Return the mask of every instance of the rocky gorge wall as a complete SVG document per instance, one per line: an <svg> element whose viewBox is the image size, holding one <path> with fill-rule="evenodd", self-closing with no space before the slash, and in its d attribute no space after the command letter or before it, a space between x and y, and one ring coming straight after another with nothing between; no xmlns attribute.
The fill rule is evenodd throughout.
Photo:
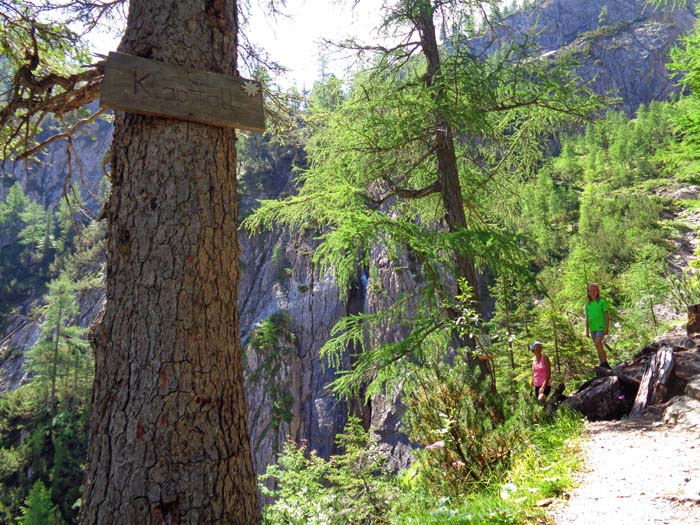
<svg viewBox="0 0 700 525"><path fill-rule="evenodd" d="M666 66L670 51L679 36L693 27L697 0L692 0L673 9L655 9L644 0L545 0L528 9L510 16L494 29L498 37L494 45L491 38L481 38L471 41L475 52L489 52L499 46L498 42L523 41L525 35L539 46L541 55L545 56L569 51L573 53L580 65L578 72L583 81L590 82L594 92L619 98L619 107L631 116L639 105L666 99L677 90L675 81L669 78Z"/></svg>

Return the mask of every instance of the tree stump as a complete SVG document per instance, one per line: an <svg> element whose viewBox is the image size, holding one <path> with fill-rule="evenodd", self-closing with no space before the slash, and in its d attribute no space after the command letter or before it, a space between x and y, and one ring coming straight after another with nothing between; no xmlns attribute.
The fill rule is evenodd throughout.
<svg viewBox="0 0 700 525"><path fill-rule="evenodd" d="M654 355L646 368L636 397L630 414L630 418L634 418L639 417L647 405L659 403L663 401L667 390L667 384L673 370L674 359L673 358L673 349L667 345L659 349Z"/></svg>

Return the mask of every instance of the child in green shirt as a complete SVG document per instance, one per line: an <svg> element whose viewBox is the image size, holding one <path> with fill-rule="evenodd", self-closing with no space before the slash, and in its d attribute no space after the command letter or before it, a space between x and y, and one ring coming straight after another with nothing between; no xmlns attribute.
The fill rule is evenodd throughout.
<svg viewBox="0 0 700 525"><path fill-rule="evenodd" d="M609 333L609 307L606 301L600 297L600 290L598 284L592 283L587 286L588 301L585 308L586 316L586 337L592 337L600 362L599 366L603 368L612 369L607 361L606 353L603 346L604 338Z"/></svg>

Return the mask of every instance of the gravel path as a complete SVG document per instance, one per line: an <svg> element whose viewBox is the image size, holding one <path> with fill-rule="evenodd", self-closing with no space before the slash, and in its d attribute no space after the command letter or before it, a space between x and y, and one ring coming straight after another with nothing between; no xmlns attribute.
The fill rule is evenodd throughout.
<svg viewBox="0 0 700 525"><path fill-rule="evenodd" d="M556 525L604 525L681 524L700 525L700 433L667 428L652 418L642 420L587 423L591 438L583 445L585 466L578 477L578 485L572 492L569 500L552 509L552 516Z"/></svg>

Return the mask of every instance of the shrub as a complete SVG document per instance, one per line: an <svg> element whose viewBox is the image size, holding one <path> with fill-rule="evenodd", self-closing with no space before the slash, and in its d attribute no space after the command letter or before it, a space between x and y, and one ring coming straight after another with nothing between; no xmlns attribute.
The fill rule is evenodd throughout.
<svg viewBox="0 0 700 525"><path fill-rule="evenodd" d="M260 484L263 495L274 497L276 501L264 509L264 524L270 525L379 525L387 523L393 506L398 499L399 493L398 487L383 470L387 458L377 445L377 439L363 429L358 419L351 418L346 425L344 433L337 436L336 442L344 453L332 457L327 461L305 447L290 443L286 445L278 459L278 464L269 466L265 474L260 477L261 482L273 480L278 488L272 490Z"/></svg>

